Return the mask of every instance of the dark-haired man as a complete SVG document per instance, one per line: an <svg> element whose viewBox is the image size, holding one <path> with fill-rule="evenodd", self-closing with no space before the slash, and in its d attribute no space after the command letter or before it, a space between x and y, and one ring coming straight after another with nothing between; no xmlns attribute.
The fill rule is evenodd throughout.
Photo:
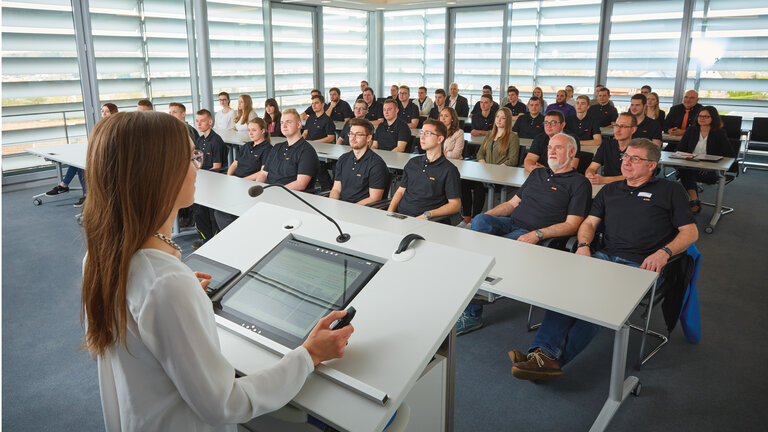
<svg viewBox="0 0 768 432"><path fill-rule="evenodd" d="M509 86L507 93L508 95L506 104L504 106L509 109L512 113L512 117L514 121L527 112L527 106L519 100L519 90L513 86Z"/></svg>
<svg viewBox="0 0 768 432"><path fill-rule="evenodd" d="M636 130L637 122L636 118L630 113L622 113L618 117L614 126L614 136L606 140L599 147L590 165L586 170L585 175L592 184L604 184L625 180L621 173L621 159L632 137ZM603 166L603 171L602 175L597 172Z"/></svg>
<svg viewBox="0 0 768 432"><path fill-rule="evenodd" d="M651 119L645 115L647 98L642 94L636 94L631 97L629 110L632 115L634 115L637 121L637 129L631 138L646 138L650 140L660 147L662 142L662 131L658 121Z"/></svg>
<svg viewBox="0 0 768 432"><path fill-rule="evenodd" d="M414 129L418 127L419 119L419 109L410 99L410 88L404 85L399 87L398 100L398 107L397 116L409 126L409 128Z"/></svg>
<svg viewBox="0 0 768 432"><path fill-rule="evenodd" d="M488 96L492 102L491 108L495 113L499 108L499 104L493 101L493 91L491 85L484 85L482 91L481 99L475 104L469 116L472 117L481 110L481 106L482 96Z"/></svg>
<svg viewBox="0 0 768 432"><path fill-rule="evenodd" d="M596 120L591 117L588 113L590 98L585 95L579 95L576 100L575 107L576 114L566 118L566 128L565 130L580 140L581 145L586 146L599 146L602 141L602 137L599 125Z"/></svg>
<svg viewBox="0 0 768 432"><path fill-rule="evenodd" d="M227 157L227 148L221 137L212 129L213 119L209 110L201 109L196 114L196 124L199 131L200 135L195 144L195 148L203 153L203 160L201 165L201 169L214 171L221 171L226 167ZM197 228L202 238L194 243L192 247L198 247L214 236L219 229L216 223L213 209L201 205L193 204L193 217Z"/></svg>
<svg viewBox="0 0 768 432"><path fill-rule="evenodd" d="M543 131L544 116L540 113L542 105L540 98L534 96L529 99L528 106L528 112L520 116L514 124L512 128L512 131L517 133L520 138L527 138L532 139L537 135Z"/></svg>
<svg viewBox="0 0 768 432"><path fill-rule="evenodd" d="M340 89L334 87L329 90L330 102L326 103L324 107L325 109L325 114L329 116L332 121L347 121L353 117L352 109L348 103L340 98Z"/></svg>
<svg viewBox="0 0 768 432"><path fill-rule="evenodd" d="M383 194L389 180L389 174L386 164L380 156L368 148L372 144L373 134L373 127L368 120L361 118L355 118L350 120L349 144L352 150L344 154L338 159L335 170L335 178L329 198L365 205L383 199Z"/></svg>
<svg viewBox="0 0 768 432"><path fill-rule="evenodd" d="M363 99L363 93L365 90L365 89L369 87L368 83L366 80L362 80L360 83L360 88L361 92L355 100Z"/></svg>
<svg viewBox="0 0 768 432"><path fill-rule="evenodd" d="M411 138L411 132L409 126L397 116L398 111L397 104L393 99L387 99L383 105L383 112L384 120L376 129L372 148L377 149L388 150L396 152L404 152L408 143Z"/></svg>
<svg viewBox="0 0 768 432"><path fill-rule="evenodd" d="M418 106L420 116L428 116L433 107L434 104L431 98L428 97L426 87L422 86L418 88L418 98L414 99L413 103Z"/></svg>
<svg viewBox="0 0 768 432"><path fill-rule="evenodd" d="M288 109L282 112L281 121L281 133L287 138L285 142L277 144L273 147L265 161L261 171L256 176L255 180L262 183L281 184L292 190L302 191L311 185L313 179L317 176L319 163L317 154L313 147L302 137L300 116L295 109Z"/></svg>
<svg viewBox="0 0 768 432"><path fill-rule="evenodd" d="M591 116L597 120L599 127L612 127L612 123L616 121L619 112L616 109L610 102L610 89L603 87L597 92L597 101L598 103L591 106L588 111Z"/></svg>
<svg viewBox="0 0 768 432"><path fill-rule="evenodd" d="M355 118L361 119L365 119L368 112L368 105L364 100L360 99L355 102L353 110L355 117L346 122L338 136L336 143L340 145L350 145L349 136L351 124L350 122Z"/></svg>
<svg viewBox="0 0 768 432"><path fill-rule="evenodd" d="M312 105L313 113L307 118L302 136L305 140L333 143L335 139L335 124L324 110L324 99L322 95L316 95L312 97Z"/></svg>
<svg viewBox="0 0 768 432"><path fill-rule="evenodd" d="M363 99L368 105L367 113L365 117L368 120L372 123L374 127L378 126L383 120L383 104L376 100L373 91L369 86L363 92Z"/></svg>
<svg viewBox="0 0 768 432"><path fill-rule="evenodd" d="M183 122L187 125L191 139L196 143L199 136L199 134L195 128L186 122L186 108L183 104L176 102L171 102L169 105L169 113Z"/></svg>
<svg viewBox="0 0 768 432"><path fill-rule="evenodd" d="M446 105L446 94L444 89L435 89L435 95L434 104L432 108L429 113L428 117L435 120L439 119L439 115L440 113Z"/></svg>
<svg viewBox="0 0 768 432"><path fill-rule="evenodd" d="M552 111L545 114L544 119L544 133L541 133L534 137L527 155L524 161L524 166L526 173L529 173L537 168L548 167L548 151L550 139L557 134L563 133L565 126L565 122L562 113L558 111ZM580 150L579 140L569 134L568 135L574 138L577 152ZM574 163L573 168L578 167L578 159L573 154L572 162Z"/></svg>
<svg viewBox="0 0 768 432"><path fill-rule="evenodd" d="M152 111L153 109L153 105L151 101L147 99L143 99L138 101L137 106L137 111Z"/></svg>
<svg viewBox="0 0 768 432"><path fill-rule="evenodd" d="M547 107L545 112L549 112L555 110L561 112L565 118L576 114L575 108L566 102L567 100L567 94L565 90L558 90L556 94L556 102L551 104Z"/></svg>
<svg viewBox="0 0 768 432"><path fill-rule="evenodd" d="M493 127L497 110L493 110L493 105L492 96L484 94L481 98L479 111L475 112L471 119L471 135L487 135L488 133Z"/></svg>

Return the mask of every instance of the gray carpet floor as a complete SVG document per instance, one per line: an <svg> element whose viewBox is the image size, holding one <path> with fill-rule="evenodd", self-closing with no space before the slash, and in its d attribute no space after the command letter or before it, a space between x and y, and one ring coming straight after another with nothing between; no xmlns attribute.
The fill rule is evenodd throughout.
<svg viewBox="0 0 768 432"><path fill-rule="evenodd" d="M762 326L768 321L768 229L767 172L751 170L727 187L726 202L738 211L724 217L713 235L702 233L713 209L707 207L697 218L701 234L697 245L703 256L698 286L703 338L697 345L686 342L678 325L669 344L639 372L632 367L639 344L639 333L631 333L628 373L637 375L643 384L641 395L625 401L608 429L620 431L697 431L768 430L768 375L762 368L767 355ZM74 218L78 211L71 206L79 196L78 191L35 208L30 197L45 190L33 189L2 194L2 429L10 431L103 431L95 361L80 349L82 333L79 304L80 272L84 249L81 231ZM607 398L613 333L603 329L589 347L567 367L561 379L538 385L512 378L507 350L527 348L534 335L524 330L528 305L503 298L485 308L485 328L460 337L457 349L455 431L587 431ZM663 329L661 315L655 315L651 326ZM703 197L712 199L715 187L707 187ZM191 238L182 243L188 254Z"/></svg>

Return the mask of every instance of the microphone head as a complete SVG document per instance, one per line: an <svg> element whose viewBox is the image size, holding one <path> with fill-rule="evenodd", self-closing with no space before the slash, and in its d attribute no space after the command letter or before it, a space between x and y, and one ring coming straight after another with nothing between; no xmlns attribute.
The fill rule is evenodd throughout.
<svg viewBox="0 0 768 432"><path fill-rule="evenodd" d="M264 187L260 185L256 185L251 187L248 189L248 195L251 197L256 197L262 194Z"/></svg>

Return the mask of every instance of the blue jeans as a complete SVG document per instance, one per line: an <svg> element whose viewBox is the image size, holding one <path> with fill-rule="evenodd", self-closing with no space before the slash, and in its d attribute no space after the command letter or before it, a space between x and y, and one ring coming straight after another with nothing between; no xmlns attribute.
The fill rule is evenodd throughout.
<svg viewBox="0 0 768 432"><path fill-rule="evenodd" d="M473 218L471 230L494 235L501 236L515 240L522 235L526 234L531 231L521 228L513 224L510 217L498 217L485 214L480 214ZM465 310L466 313L474 317L478 317L482 315L483 309L483 304L470 303Z"/></svg>
<svg viewBox="0 0 768 432"><path fill-rule="evenodd" d="M70 166L69 166L62 181L65 186L69 186L76 174L83 189L83 195L86 191L86 188L84 178L84 170Z"/></svg>
<svg viewBox="0 0 768 432"><path fill-rule="evenodd" d="M558 360L561 367L568 363L587 346L600 330L601 326L584 321L552 311L546 311L541 325L530 347L529 353L538 348L546 355ZM638 263L615 256L611 256L599 251L594 253L593 257L635 267L640 267ZM660 277L657 284L662 282Z"/></svg>

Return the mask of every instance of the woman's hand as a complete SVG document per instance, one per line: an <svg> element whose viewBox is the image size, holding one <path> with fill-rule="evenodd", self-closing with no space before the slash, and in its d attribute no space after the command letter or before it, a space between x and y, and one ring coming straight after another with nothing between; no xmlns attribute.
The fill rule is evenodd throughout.
<svg viewBox="0 0 768 432"><path fill-rule="evenodd" d="M330 325L335 321L344 317L348 313L344 310L332 312L318 322L307 338L303 345L310 355L315 366L324 361L343 357L347 342L354 330L353 326L350 324L338 330L330 330Z"/></svg>
<svg viewBox="0 0 768 432"><path fill-rule="evenodd" d="M201 272L194 272L195 275L198 279L200 283L203 290L206 291L208 286L209 286L210 282L212 276L209 274Z"/></svg>

